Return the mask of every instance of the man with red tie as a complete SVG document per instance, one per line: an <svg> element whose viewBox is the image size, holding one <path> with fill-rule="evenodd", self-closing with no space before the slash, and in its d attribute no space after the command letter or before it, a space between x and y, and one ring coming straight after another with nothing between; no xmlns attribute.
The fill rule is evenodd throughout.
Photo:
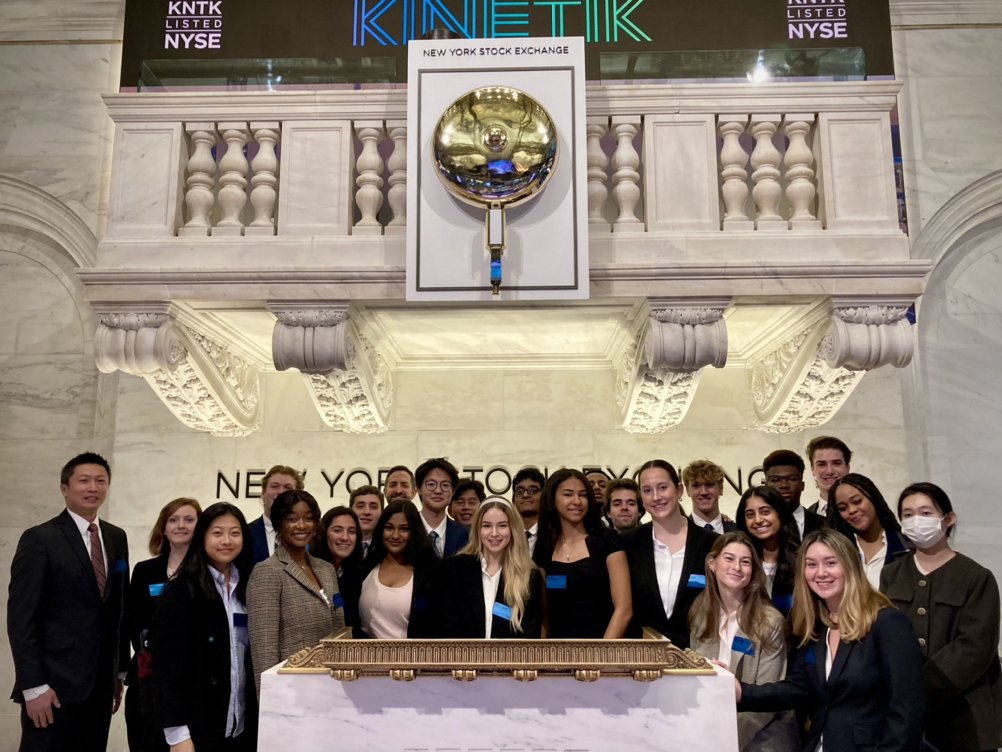
<svg viewBox="0 0 1002 752"><path fill-rule="evenodd" d="M8 632L15 669L15 687L11 698L22 705L20 750L99 752L106 750L111 716L118 708L123 690L118 668L127 666L129 654L128 632L123 627L123 603L129 575L127 538L124 530L98 519L97 514L107 495L111 468L102 456L88 452L73 458L63 468L59 485L67 508L54 519L23 532L12 563L8 607Z"/></svg>

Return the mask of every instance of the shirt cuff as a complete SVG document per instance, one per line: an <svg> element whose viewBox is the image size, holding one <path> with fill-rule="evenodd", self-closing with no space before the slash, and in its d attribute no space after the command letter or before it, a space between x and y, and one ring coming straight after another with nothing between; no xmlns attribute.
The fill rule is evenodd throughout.
<svg viewBox="0 0 1002 752"><path fill-rule="evenodd" d="M23 695L26 702L36 699L46 693L51 688L46 683L37 687L24 690Z"/></svg>
<svg viewBox="0 0 1002 752"><path fill-rule="evenodd" d="M191 737L189 729L187 725L182 726L168 727L164 728L164 733L167 744L172 746L183 742L190 739Z"/></svg>

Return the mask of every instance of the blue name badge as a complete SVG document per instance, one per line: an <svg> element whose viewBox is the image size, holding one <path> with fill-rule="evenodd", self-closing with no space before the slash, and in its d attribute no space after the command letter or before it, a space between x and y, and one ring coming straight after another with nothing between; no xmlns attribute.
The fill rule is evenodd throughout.
<svg viewBox="0 0 1002 752"><path fill-rule="evenodd" d="M705 575L695 574L691 574L688 579L687 583L687 587L690 588L705 589L706 585L706 580Z"/></svg>
<svg viewBox="0 0 1002 752"><path fill-rule="evenodd" d="M778 595L772 598L773 605L779 610L783 610L788 611L792 609L793 601L793 597L792 593L787 595Z"/></svg>
<svg viewBox="0 0 1002 752"><path fill-rule="evenodd" d="M816 656L814 652L813 647L808 647L808 648L805 654L805 663L808 665L816 665L817 661Z"/></svg>
<svg viewBox="0 0 1002 752"><path fill-rule="evenodd" d="M120 574L124 573L128 571L128 565L126 560L121 559L114 562L113 572Z"/></svg>
<svg viewBox="0 0 1002 752"><path fill-rule="evenodd" d="M512 610L510 606L496 601L493 605L492 612L493 615L509 621L511 620Z"/></svg>
<svg viewBox="0 0 1002 752"><path fill-rule="evenodd" d="M248 624L248 618L247 614L243 613L233 613L233 623L234 627L241 628L247 628Z"/></svg>
<svg viewBox="0 0 1002 752"><path fill-rule="evenodd" d="M161 595L165 587L165 583L156 583L149 585L149 592L150 596L155 598Z"/></svg>
<svg viewBox="0 0 1002 752"><path fill-rule="evenodd" d="M336 608L343 608L344 603L342 595L338 592L339 593L334 593L331 597L331 601L332 605Z"/></svg>
<svg viewBox="0 0 1002 752"><path fill-rule="evenodd" d="M546 578L546 588L549 590L562 590L567 588L567 580L566 575L548 575Z"/></svg>
<svg viewBox="0 0 1002 752"><path fill-rule="evenodd" d="M755 655L755 651L754 644L747 638L735 634L731 647L732 651L751 656Z"/></svg>

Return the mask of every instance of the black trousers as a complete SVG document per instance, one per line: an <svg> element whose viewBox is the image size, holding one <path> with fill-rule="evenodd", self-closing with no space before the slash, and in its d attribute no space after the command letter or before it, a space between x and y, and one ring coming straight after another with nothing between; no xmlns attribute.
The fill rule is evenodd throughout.
<svg viewBox="0 0 1002 752"><path fill-rule="evenodd" d="M110 684L95 688L87 699L78 703L61 702L61 708L53 707L54 722L45 728L37 728L28 716L23 703L21 707L21 732L20 752L65 752L69 750L76 752L106 752L112 711L113 690Z"/></svg>

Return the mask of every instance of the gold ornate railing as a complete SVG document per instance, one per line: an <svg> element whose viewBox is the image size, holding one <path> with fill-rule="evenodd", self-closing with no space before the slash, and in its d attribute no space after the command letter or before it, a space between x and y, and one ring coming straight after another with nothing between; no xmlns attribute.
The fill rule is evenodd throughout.
<svg viewBox="0 0 1002 752"><path fill-rule="evenodd" d="M447 640L443 639L413 640L353 640L349 628L322 639L319 645L301 650L288 660L278 673L307 674L329 673L336 680L351 681L367 675L409 681L420 675L450 674L459 681L472 681L480 675L508 675L522 681L532 681L542 674L571 676L580 681L594 681L603 676L629 676L638 681L653 681L667 674L707 675L715 672L705 658L689 649L681 649L657 632L645 628L643 639L607 640Z"/></svg>

